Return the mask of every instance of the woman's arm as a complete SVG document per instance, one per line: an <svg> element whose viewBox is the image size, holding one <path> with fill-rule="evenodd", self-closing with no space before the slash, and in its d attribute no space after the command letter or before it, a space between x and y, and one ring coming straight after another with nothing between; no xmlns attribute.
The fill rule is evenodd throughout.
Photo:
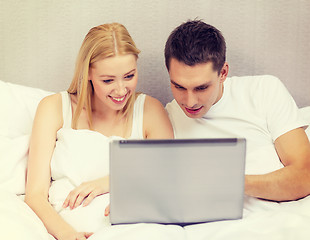
<svg viewBox="0 0 310 240"><path fill-rule="evenodd" d="M27 171L27 178L25 202L29 205L42 221L50 234L54 236L58 239L75 239L74 236L85 235L80 239L86 239L87 235L83 233L78 233L67 223L61 218L48 201L48 195L51 178L50 162L55 147L57 130L60 129L63 123L62 114L62 102L60 93L45 98L39 103L34 121L30 143L28 164Z"/></svg>
<svg viewBox="0 0 310 240"><path fill-rule="evenodd" d="M160 102L156 99L152 97L148 96L146 96L144 107L144 113L143 126L144 136L145 138L154 139L169 139L174 138L173 129L167 113Z"/></svg>

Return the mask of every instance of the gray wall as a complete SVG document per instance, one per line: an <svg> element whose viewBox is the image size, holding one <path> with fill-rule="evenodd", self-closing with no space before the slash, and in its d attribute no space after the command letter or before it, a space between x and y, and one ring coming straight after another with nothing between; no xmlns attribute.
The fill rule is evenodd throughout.
<svg viewBox="0 0 310 240"><path fill-rule="evenodd" d="M307 65L310 54L310 0L223 0L219 1L205 0L178 1L174 0L130 0L126 1L96 0L10 0L0 0L0 80L56 91L67 89L72 77L77 52L84 37L91 27L104 23L117 21L126 26L142 52L139 61L139 89L161 100L163 104L172 99L169 87L169 79L164 64L163 52L165 41L172 30L178 25L188 19L199 18L219 28L224 34L227 44L227 58L230 65L230 76L239 75L272 74L280 78L289 90L300 107L310 105L310 69Z"/></svg>

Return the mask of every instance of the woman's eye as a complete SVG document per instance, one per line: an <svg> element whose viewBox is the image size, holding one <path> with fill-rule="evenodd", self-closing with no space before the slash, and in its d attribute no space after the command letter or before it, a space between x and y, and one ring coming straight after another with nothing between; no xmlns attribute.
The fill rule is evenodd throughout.
<svg viewBox="0 0 310 240"><path fill-rule="evenodd" d="M125 79L132 79L134 76L134 74L130 74L130 75L125 76Z"/></svg>
<svg viewBox="0 0 310 240"><path fill-rule="evenodd" d="M114 80L110 79L106 79L108 80L103 80L104 83L110 83Z"/></svg>

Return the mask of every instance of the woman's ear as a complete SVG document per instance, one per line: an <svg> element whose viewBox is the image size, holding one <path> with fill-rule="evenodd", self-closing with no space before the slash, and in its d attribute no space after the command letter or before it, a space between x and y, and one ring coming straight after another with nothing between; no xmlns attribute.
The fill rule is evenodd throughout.
<svg viewBox="0 0 310 240"><path fill-rule="evenodd" d="M89 67L88 72L88 80L91 81L92 77L92 71L91 67Z"/></svg>

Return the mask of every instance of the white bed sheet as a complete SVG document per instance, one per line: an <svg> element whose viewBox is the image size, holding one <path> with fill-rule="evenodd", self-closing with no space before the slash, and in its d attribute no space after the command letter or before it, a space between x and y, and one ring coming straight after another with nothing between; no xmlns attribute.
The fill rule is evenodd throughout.
<svg viewBox="0 0 310 240"><path fill-rule="evenodd" d="M287 203L276 203L264 201L263 200L251 199L250 210L244 217L243 219L232 221L220 221L218 222L201 224L184 227L189 240L203 240L208 239L213 240L236 239L252 239L250 240L262 239L283 240L296 239L301 240L310 238L310 231L309 227L310 221L310 198L308 197L304 199Z"/></svg>
<svg viewBox="0 0 310 240"><path fill-rule="evenodd" d="M142 224L121 225L113 226L101 229L88 239L91 240L120 240L124 239L129 240L142 240L146 239L155 240L159 239L164 240L176 239L201 240L252 239L292 240L304 240L310 238L310 231L309 227L310 221L310 197L287 203L277 204L270 202L258 203L254 200L251 204L252 211L245 215L243 219L238 220L214 222L187 226L183 228L175 225L148 224L140 223ZM54 238L47 233L42 223L26 204L14 194L1 192L0 196L1 200L0 211L0 229L3 239L17 240L21 239L28 240L50 240Z"/></svg>

